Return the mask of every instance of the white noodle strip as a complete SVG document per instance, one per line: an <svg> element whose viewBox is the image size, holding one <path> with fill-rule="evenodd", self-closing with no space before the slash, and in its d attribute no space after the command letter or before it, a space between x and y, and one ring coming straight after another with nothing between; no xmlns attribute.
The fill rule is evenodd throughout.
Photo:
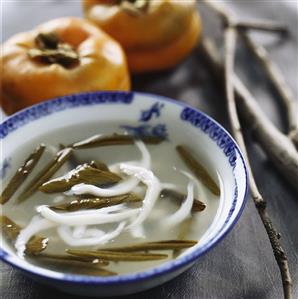
<svg viewBox="0 0 298 299"><path fill-rule="evenodd" d="M145 167L143 168L150 169L151 167L151 157L149 152L146 146L143 141L139 140L135 141L135 144L138 148L142 155L142 157L140 161L132 161L116 163L109 166L110 171L119 173L120 171L120 164L124 163L129 165L138 166Z"/></svg>
<svg viewBox="0 0 298 299"><path fill-rule="evenodd" d="M194 182L197 190L197 196L203 198L207 198L205 190L201 182L197 179L190 173L186 171L181 171L181 173L188 177L188 178ZM162 189L169 189L174 190L178 192L182 191L181 190L176 184L170 183L161 183ZM196 197L194 194L194 198Z"/></svg>
<svg viewBox="0 0 298 299"><path fill-rule="evenodd" d="M177 191L179 191L179 189L176 184L170 183L161 183L161 188L164 189L171 189Z"/></svg>
<svg viewBox="0 0 298 299"><path fill-rule="evenodd" d="M120 204L112 206L98 209L92 209L75 211L70 213L64 213L78 216L83 216L88 217L96 212L98 215L98 213L103 214L108 214L111 212L117 212L125 209L125 204ZM46 205L43 205L36 207L36 210L39 214L43 207L49 207ZM60 212L59 214L61 214Z"/></svg>
<svg viewBox="0 0 298 299"><path fill-rule="evenodd" d="M120 163L113 163L115 164L108 165L109 170L114 173L119 174L120 174L120 170L119 167ZM125 163L129 163L129 164L135 161L128 161Z"/></svg>
<svg viewBox="0 0 298 299"><path fill-rule="evenodd" d="M145 233L144 228L142 224L138 225L140 226L135 226L132 228L130 230L131 235L135 238L140 238L144 239L145 237Z"/></svg>
<svg viewBox="0 0 298 299"><path fill-rule="evenodd" d="M125 204L123 202L122 204L118 204L113 206L104 207L104 208L97 209L98 212L105 214L112 212L116 212L124 209L125 208Z"/></svg>
<svg viewBox="0 0 298 299"><path fill-rule="evenodd" d="M70 227L66 226L62 226L58 227L58 233L62 240L67 244L71 246L79 247L80 246L91 246L104 244L109 241L117 237L123 230L125 226L125 220L118 225L116 229L110 232L105 233L104 235L100 237L96 237L77 239L72 237L72 235Z"/></svg>
<svg viewBox="0 0 298 299"><path fill-rule="evenodd" d="M104 231L97 228L89 228L88 230L87 226L77 226L73 228L72 235L73 238L76 239L91 237L102 237L105 233Z"/></svg>
<svg viewBox="0 0 298 299"><path fill-rule="evenodd" d="M98 237L96 238L102 237L105 233L104 231L96 228L88 228L90 229L86 229L85 233L82 237L82 238L91 237Z"/></svg>
<svg viewBox="0 0 298 299"><path fill-rule="evenodd" d="M83 184L78 184L74 186L68 191L63 194L70 195L77 195L88 194L96 196L105 197L115 196L120 195L131 192L139 183L139 180L135 178L129 178L125 180L110 188L103 188L97 187L93 185L87 184L81 183Z"/></svg>
<svg viewBox="0 0 298 299"><path fill-rule="evenodd" d="M150 154L145 145L141 140L137 140L135 143L138 148L140 151L142 155L142 159L141 160L138 164L143 167L147 169L150 169L151 167L151 158Z"/></svg>
<svg viewBox="0 0 298 299"><path fill-rule="evenodd" d="M187 190L187 196L186 198L180 207L176 212L166 219L163 220L163 225L170 227L174 226L180 223L185 219L190 216L191 211L194 199L194 183L195 182L191 181L188 183Z"/></svg>
<svg viewBox="0 0 298 299"><path fill-rule="evenodd" d="M183 173L194 181L198 192L194 197L198 197L203 201L208 201L208 196L206 192L206 188L203 185L201 181L197 179L191 174L185 171L183 171ZM207 207L208 209L208 206Z"/></svg>
<svg viewBox="0 0 298 299"><path fill-rule="evenodd" d="M86 226L76 226L73 230L73 238L74 238L78 239L83 237L86 231Z"/></svg>
<svg viewBox="0 0 298 299"><path fill-rule="evenodd" d="M199 197L205 199L207 198L205 190L201 182L197 179L190 173L186 171L181 171L181 173L182 173L195 183L195 185L197 189L197 197Z"/></svg>
<svg viewBox="0 0 298 299"><path fill-rule="evenodd" d="M90 194L96 196L105 196L103 197L115 196L130 192L138 185L139 179L133 177L125 180L121 182L110 188L100 188L93 185L87 184L78 184L72 187L69 191L65 192L66 195L73 195ZM134 163L141 164L145 168L150 168L151 164L151 159L150 154L147 149L145 145L142 141L136 141L136 145L139 149L142 154L142 158L140 162L130 162L125 165L131 165L129 164ZM122 163L118 164L120 165L115 164L114 166L110 167L110 170L115 171L117 166L121 172L120 166Z"/></svg>
<svg viewBox="0 0 298 299"><path fill-rule="evenodd" d="M33 236L39 232L43 230L44 230L57 226L57 224L50 221L46 219L44 219L38 216L34 216L31 220L30 222L25 228L21 230L16 240L15 245L16 250L19 257L23 258L27 243L31 238Z"/></svg>
<svg viewBox="0 0 298 299"><path fill-rule="evenodd" d="M156 201L159 196L161 189L161 185L157 177L153 173L153 172L142 167L135 166L124 164L120 164L120 170L129 175L132 175L136 177L146 185L147 189L145 197L143 201L143 205L140 213L136 219L127 227L130 229L136 226L141 224L148 216L153 208Z"/></svg>
<svg viewBox="0 0 298 299"><path fill-rule="evenodd" d="M81 215L87 217L94 214L94 212L102 214L109 214L110 212L114 212L123 211L125 208L125 204L118 204L118 205L107 207L106 208L94 209L82 210L71 212L71 215ZM41 206L40 206L35 209L39 212Z"/></svg>
<svg viewBox="0 0 298 299"><path fill-rule="evenodd" d="M110 214L100 213L100 209L96 210L85 211L85 213L78 214L77 212L63 213L57 213L52 210L46 206L40 206L37 211L45 218L56 223L61 224L73 226L80 225L93 225L109 223L118 222L125 219L132 217L139 213L139 209L134 209L126 210L122 212Z"/></svg>

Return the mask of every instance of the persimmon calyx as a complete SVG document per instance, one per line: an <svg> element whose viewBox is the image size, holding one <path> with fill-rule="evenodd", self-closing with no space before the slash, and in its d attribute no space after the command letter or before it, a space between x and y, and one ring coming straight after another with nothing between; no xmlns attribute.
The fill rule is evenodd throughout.
<svg viewBox="0 0 298 299"><path fill-rule="evenodd" d="M147 12L149 5L150 0L116 0L116 4L120 5L121 9L127 13L133 16L138 16L142 14Z"/></svg>
<svg viewBox="0 0 298 299"><path fill-rule="evenodd" d="M32 48L28 50L28 54L30 58L35 59L41 62L51 64L56 63L61 65L64 67L73 67L79 63L79 55L72 46L66 43L62 43L59 39L57 35L53 33L39 33L35 39L36 48Z"/></svg>

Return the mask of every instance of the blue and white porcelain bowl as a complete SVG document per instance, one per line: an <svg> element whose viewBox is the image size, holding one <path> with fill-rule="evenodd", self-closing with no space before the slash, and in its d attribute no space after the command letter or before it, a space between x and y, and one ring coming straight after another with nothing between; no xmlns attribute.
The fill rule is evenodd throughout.
<svg viewBox="0 0 298 299"><path fill-rule="evenodd" d="M142 93L102 92L80 94L62 97L35 105L11 116L0 125L0 136L2 144L1 166L0 173L2 177L11 175L17 166L11 156L15 152L24 149L24 156L32 140L40 140L52 132L56 132L58 142L67 142L91 135L86 129L92 127L95 132L110 126L110 130L119 132L124 130L131 134L138 135L152 135L166 137L168 141L177 144L187 144L198 153L203 160L205 165L211 165L218 173L222 180L220 201L215 215L206 231L200 239L197 245L187 250L175 260L166 262L154 268L140 272L116 276L103 277L76 275L57 272L39 267L19 258L5 240L1 241L0 255L1 259L22 271L33 279L70 293L91 296L110 296L128 294L148 289L163 283L175 277L190 267L205 253L219 243L235 224L239 218L244 207L247 190L247 174L244 159L236 143L222 126L205 114L183 103L159 96ZM63 128L76 128L65 132Z"/></svg>

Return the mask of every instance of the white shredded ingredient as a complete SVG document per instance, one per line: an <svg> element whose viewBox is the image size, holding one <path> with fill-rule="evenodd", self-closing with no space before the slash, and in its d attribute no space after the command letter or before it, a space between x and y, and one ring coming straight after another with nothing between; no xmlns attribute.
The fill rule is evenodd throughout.
<svg viewBox="0 0 298 299"><path fill-rule="evenodd" d="M131 165L145 167L143 168L150 169L151 167L151 157L149 152L146 146L143 141L139 140L138 140L134 142L136 143L135 144L138 148L141 153L142 156L140 161L131 161L116 163L109 166L109 169L113 172L119 173L120 171L120 164L124 163L127 164Z"/></svg>
<svg viewBox="0 0 298 299"><path fill-rule="evenodd" d="M63 194L70 195L75 195L90 194L96 196L100 196L107 197L120 195L131 192L132 190L136 188L139 183L139 179L134 177L126 179L110 188L103 188L97 187L93 185L87 184L79 184L75 185L68 191ZM142 155L141 161L137 162L132 161L127 163L127 165L134 164L140 165L145 168L150 168L151 164L151 159L150 154L147 149L145 145L142 141L136 141L136 145L139 149ZM120 165L123 163L118 163L108 167L112 171L117 172L118 168L121 172Z"/></svg>
<svg viewBox="0 0 298 299"><path fill-rule="evenodd" d="M139 209L127 209L122 212L110 214L106 213L100 213L100 209L92 210L86 210L83 214L81 210L79 214L76 212L57 213L46 206L39 206L38 212L45 218L49 220L58 224L73 226L80 225L93 225L110 223L122 221L123 220L134 216L139 213Z"/></svg>
<svg viewBox="0 0 298 299"><path fill-rule="evenodd" d="M57 230L60 237L65 243L71 246L77 247L82 246L87 246L102 245L115 238L122 232L125 226L125 220L118 225L116 229L110 232L105 233L101 236L96 236L94 237L77 239L72 236L71 228L68 226L59 226Z"/></svg>
<svg viewBox="0 0 298 299"><path fill-rule="evenodd" d="M77 195L88 194L101 197L108 197L120 195L131 192L139 183L139 180L134 178L129 178L109 188L103 188L97 187L93 185L81 183L81 184L74 185L70 190L64 193L66 195Z"/></svg>
<svg viewBox="0 0 298 299"><path fill-rule="evenodd" d="M134 238L144 239L145 237L145 233L144 228L142 224L138 225L140 226L135 226L130 229L130 231L129 231Z"/></svg>
<svg viewBox="0 0 298 299"><path fill-rule="evenodd" d="M26 248L26 245L28 242L33 236L41 231L57 226L57 224L53 222L43 218L37 215L32 218L30 222L25 228L21 230L17 238L15 243L15 247L17 251L18 256L22 258L24 257L24 253Z"/></svg>
<svg viewBox="0 0 298 299"><path fill-rule="evenodd" d="M134 142L141 154L141 161L130 161L123 163L117 163L109 166L109 170L123 175L124 180L108 188L102 188L89 184L78 184L74 186L68 191L63 193L66 195L78 195L87 194L102 197L107 197L116 196L131 192L138 194L144 197L141 208L131 208L131 206L125 203L98 209L83 210L72 212L57 212L51 209L46 205L37 206L36 210L39 214L33 217L27 227L21 230L16 240L15 246L18 256L23 258L27 242L35 235L41 231L57 226L57 232L60 238L67 244L71 246L91 246L104 244L120 235L124 230L128 230L131 235L136 238L145 238L145 232L143 223L148 217L154 207L162 189L170 189L177 190L177 185L170 183L161 183L151 170L151 156L144 143L140 140ZM170 227L177 225L190 216L194 198L195 185L199 193L203 192L200 184L189 172L180 171L190 179L187 188L187 195L185 199L178 210L167 218L163 220L163 225ZM110 231L106 231L98 227L87 227L90 225L100 225L102 224L113 224L110 226L115 228ZM62 178L69 179L78 168L78 167L63 176L52 180L50 182L56 181ZM54 202L59 202L65 198L61 195L54 198ZM99 137L93 136L89 140ZM141 182L145 185L138 184Z"/></svg>
<svg viewBox="0 0 298 299"><path fill-rule="evenodd" d="M183 203L181 205L179 209L173 214L167 218L163 220L163 225L167 227L172 227L180 223L188 217L190 216L191 211L194 199L194 183L195 182L191 181L188 183L187 190L187 196Z"/></svg>
<svg viewBox="0 0 298 299"><path fill-rule="evenodd" d="M128 227L130 229L137 225L140 225L148 216L153 208L158 197L161 191L161 185L157 177L153 173L153 172L142 167L135 166L129 165L122 163L120 166L121 171L122 171L128 175L132 175L136 177L146 185L147 189L141 210L141 211L137 217Z"/></svg>

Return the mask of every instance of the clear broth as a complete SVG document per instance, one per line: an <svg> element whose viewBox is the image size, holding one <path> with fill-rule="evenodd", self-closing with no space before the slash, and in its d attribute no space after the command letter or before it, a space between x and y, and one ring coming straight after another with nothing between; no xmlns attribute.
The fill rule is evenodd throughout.
<svg viewBox="0 0 298 299"><path fill-rule="evenodd" d="M12 155L12 166L9 170L9 175L3 180L3 187L7 184L11 176L38 144L43 143L47 144L47 149L38 164L10 201L3 206L2 213L24 228L36 213L35 207L41 205L50 205L56 203L58 194L45 194L39 191L22 203L16 204L15 199L34 176L53 156L56 150L48 145L53 145L58 148L60 143L69 144L99 133L109 133L120 132L116 124L101 125L99 129L94 123L82 126L65 128L62 130L49 132L46 136L40 136L26 143ZM159 199L148 219L143 223L146 239L134 238L129 232L123 232L120 236L104 245L84 247L76 247L76 249L86 248L90 249L128 245L137 243L175 239L179 238L180 226L169 230L163 227L161 220L178 210L180 205L169 199ZM151 155L153 173L158 177L160 181L176 184L182 193L187 194L186 186L189 180L181 174L180 170L190 171L184 164L175 149L176 143L170 140L157 145L146 145ZM109 165L114 163L141 159L141 152L133 145L122 145L80 150L75 151L76 158L84 163L93 160L102 161ZM199 195L195 188L195 197L206 204L206 209L201 212L192 213L192 221L190 229L184 239L199 240L211 224L215 216L220 200L201 184L202 191ZM156 251L156 253L168 253L168 259L142 262L111 262L106 268L119 274L138 272L151 268L172 259L172 251ZM40 236L49 237L49 244L44 253L55 254L65 254L65 248L71 248L61 240L54 229L39 232ZM65 273L81 273L79 267L58 263L53 261L26 257L30 263L53 270ZM215 178L216 170L211 167L212 163L206 160L201 161L214 177L219 185L219 176ZM53 177L57 177L76 167L68 162ZM115 228L115 224L104 226L110 230ZM66 199L61 203L71 201ZM200 161L200 155L196 156Z"/></svg>

